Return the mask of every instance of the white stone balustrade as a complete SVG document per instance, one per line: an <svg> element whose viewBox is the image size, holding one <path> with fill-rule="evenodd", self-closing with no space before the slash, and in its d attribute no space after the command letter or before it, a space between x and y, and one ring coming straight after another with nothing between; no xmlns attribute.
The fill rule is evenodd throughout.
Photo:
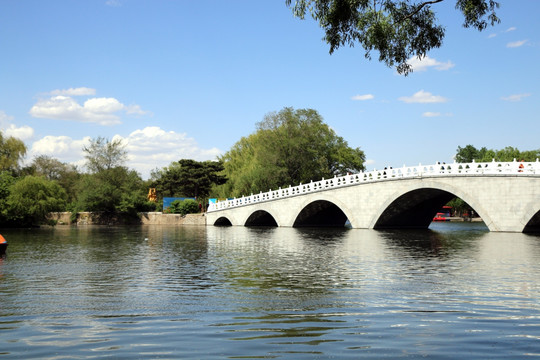
<svg viewBox="0 0 540 360"><path fill-rule="evenodd" d="M357 185L365 183L384 181L393 181L408 178L467 176L524 176L540 174L540 162L537 158L536 162L494 162L450 163L452 164L438 163L431 165L421 165L409 167L393 168L356 173L308 183L281 189L273 190L263 193L255 194L209 204L208 212L226 209L246 205L263 202L315 192L328 190L338 187Z"/></svg>

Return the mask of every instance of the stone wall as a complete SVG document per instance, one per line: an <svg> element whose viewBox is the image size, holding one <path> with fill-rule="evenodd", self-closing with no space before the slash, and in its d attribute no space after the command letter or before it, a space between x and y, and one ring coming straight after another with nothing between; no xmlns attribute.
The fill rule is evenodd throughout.
<svg viewBox="0 0 540 360"><path fill-rule="evenodd" d="M57 212L49 214L49 219L57 222L57 225L127 225L131 224L152 225L181 225L204 226L206 225L206 218L205 214L190 214L183 216L179 214L164 214L160 212L153 212L139 213L139 219L126 219L114 215L105 217L98 213L84 212L78 213L76 223L71 223L71 212Z"/></svg>
<svg viewBox="0 0 540 360"><path fill-rule="evenodd" d="M49 213L48 219L51 220L56 221L57 225L70 225L71 223L71 212L55 212L53 213Z"/></svg>
<svg viewBox="0 0 540 360"><path fill-rule="evenodd" d="M160 212L149 212L147 213L140 213L141 219L141 224L146 225L189 225L206 226L206 218L205 214L188 214L184 216L177 214L164 214Z"/></svg>

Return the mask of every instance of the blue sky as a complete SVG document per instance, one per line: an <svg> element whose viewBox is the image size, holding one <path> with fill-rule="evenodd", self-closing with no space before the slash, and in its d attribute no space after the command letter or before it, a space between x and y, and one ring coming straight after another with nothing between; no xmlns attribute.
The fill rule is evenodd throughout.
<svg viewBox="0 0 540 360"><path fill-rule="evenodd" d="M447 31L443 46L433 51L420 63L414 61L415 72L405 77L377 61L377 53L370 62L360 47L340 49L331 56L316 21L295 19L283 0L84 0L5 0L0 3L0 124L3 135L20 137L28 146L27 163L39 155L49 155L67 163L84 164L82 146L94 137L123 138L129 154L129 165L147 178L152 168L160 168L180 159L211 160L230 149L235 142L255 131L255 126L267 113L287 107L316 109L333 129L353 147L360 147L366 154L369 169L433 163L437 161L451 162L458 146L471 145L496 149L511 145L522 150L540 149L539 134L540 27L537 20L540 4L537 0L502 1L498 14L503 22L482 32L462 28L462 17L454 8L455 1L448 0L433 7Z"/></svg>

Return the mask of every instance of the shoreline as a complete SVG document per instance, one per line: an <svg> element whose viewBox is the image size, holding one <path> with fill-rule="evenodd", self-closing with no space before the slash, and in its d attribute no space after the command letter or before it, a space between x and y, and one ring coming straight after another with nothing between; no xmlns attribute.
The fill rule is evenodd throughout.
<svg viewBox="0 0 540 360"><path fill-rule="evenodd" d="M148 212L138 213L138 218L131 218L123 216L120 214L108 214L105 216L101 213L83 212L77 213L76 221L72 221L72 212L58 212L49 214L49 220L60 226L73 225L77 226L94 225L172 225L195 226L206 226L206 213L188 214L184 216L179 214L170 214L159 212ZM482 222L483 220L479 217L470 218L456 217L448 217L446 222Z"/></svg>
<svg viewBox="0 0 540 360"><path fill-rule="evenodd" d="M130 217L120 214L108 214L88 212L81 212L77 213L76 220L72 221L72 212L57 212L49 214L49 220L60 226L67 226L106 225L178 225L201 226L206 226L206 218L205 213L191 214L184 215L178 214L170 214L159 212L148 212L138 213L136 217Z"/></svg>

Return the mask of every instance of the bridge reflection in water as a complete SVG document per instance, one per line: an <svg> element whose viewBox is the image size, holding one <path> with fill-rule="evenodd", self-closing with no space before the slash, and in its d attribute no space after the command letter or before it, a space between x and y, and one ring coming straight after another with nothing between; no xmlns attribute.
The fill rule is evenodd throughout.
<svg viewBox="0 0 540 360"><path fill-rule="evenodd" d="M534 162L502 162L437 164L379 170L347 175L304 184L210 204L207 215L207 225L310 227L343 227L347 223L354 228L377 229L408 228L427 228L437 211L454 197L459 197L469 204L484 221L490 231L515 232L540 232L540 161Z"/></svg>

